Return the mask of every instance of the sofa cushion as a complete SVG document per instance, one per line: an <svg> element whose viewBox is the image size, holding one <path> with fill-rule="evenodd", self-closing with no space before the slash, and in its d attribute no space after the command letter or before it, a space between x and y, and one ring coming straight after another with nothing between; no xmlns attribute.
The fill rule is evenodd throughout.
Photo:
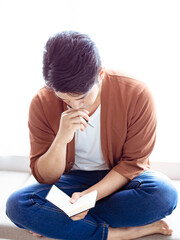
<svg viewBox="0 0 180 240"><path fill-rule="evenodd" d="M27 172L23 172L7 171L0 171L0 191L1 195L0 200L0 211L5 206L8 196L19 188L21 188L28 179L30 176L31 175Z"/></svg>

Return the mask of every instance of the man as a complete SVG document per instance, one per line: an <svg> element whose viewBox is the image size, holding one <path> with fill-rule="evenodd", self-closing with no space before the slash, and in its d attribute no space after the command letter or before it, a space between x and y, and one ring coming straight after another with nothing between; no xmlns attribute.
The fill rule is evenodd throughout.
<svg viewBox="0 0 180 240"><path fill-rule="evenodd" d="M39 91L32 101L29 113L29 122L31 149L30 157L32 173L39 183L21 190L11 195L7 203L7 215L17 226L27 229L38 234L57 239L131 239L155 233L169 235L173 232L164 221L160 220L171 213L177 204L177 193L169 179L162 174L150 169L149 158L155 144L156 118L153 100L146 86L142 82L132 79L117 72L103 69L98 51L94 43L87 35L71 31L60 33L50 38L45 47L43 63L43 70L46 86ZM85 194L94 190L98 191L96 207L70 218L45 199L53 183L71 197L72 204Z"/></svg>

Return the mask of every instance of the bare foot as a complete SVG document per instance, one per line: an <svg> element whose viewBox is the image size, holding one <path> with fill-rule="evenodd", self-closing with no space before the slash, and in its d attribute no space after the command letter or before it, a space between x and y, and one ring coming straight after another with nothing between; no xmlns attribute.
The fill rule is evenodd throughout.
<svg viewBox="0 0 180 240"><path fill-rule="evenodd" d="M44 237L41 235L28 230L29 233L33 234L33 236L40 237Z"/></svg>
<svg viewBox="0 0 180 240"><path fill-rule="evenodd" d="M145 236L158 233L160 234L167 235L171 235L173 230L169 228L168 224L165 221L161 220L160 221L154 222L154 223L143 226L137 227L118 228L109 228L108 239L109 240L114 240L118 239L125 240L129 240L134 239Z"/></svg>

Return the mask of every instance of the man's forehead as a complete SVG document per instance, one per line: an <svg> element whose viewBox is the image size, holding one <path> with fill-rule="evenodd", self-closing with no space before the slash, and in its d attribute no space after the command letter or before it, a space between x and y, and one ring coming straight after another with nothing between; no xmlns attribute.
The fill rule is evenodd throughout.
<svg viewBox="0 0 180 240"><path fill-rule="evenodd" d="M55 93L56 95L62 99L65 99L70 97L74 99L75 100L79 100L84 98L89 94L89 90L87 93L81 94L68 93L56 92Z"/></svg>
<svg viewBox="0 0 180 240"><path fill-rule="evenodd" d="M64 99L70 98L69 97L74 99L75 100L79 100L84 98L90 94L90 93L94 88L96 84L94 84L90 89L90 90L85 93L81 94L71 93L69 93L55 92L56 95L63 100Z"/></svg>

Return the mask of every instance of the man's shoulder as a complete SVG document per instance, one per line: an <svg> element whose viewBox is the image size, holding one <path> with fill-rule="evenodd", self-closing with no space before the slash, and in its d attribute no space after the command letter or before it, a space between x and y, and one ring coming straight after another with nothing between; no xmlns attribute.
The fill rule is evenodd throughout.
<svg viewBox="0 0 180 240"><path fill-rule="evenodd" d="M106 74L113 77L133 77L131 75L126 72L119 70L112 69L108 68L106 68L104 69L105 73Z"/></svg>
<svg viewBox="0 0 180 240"><path fill-rule="evenodd" d="M49 89L49 88L45 86L43 87L37 91L37 92L34 96L32 100L32 102L40 103L44 105L45 103L45 105L50 102L55 101L57 101L57 98L53 90Z"/></svg>
<svg viewBox="0 0 180 240"><path fill-rule="evenodd" d="M50 89L45 86L45 87L42 88L38 90L38 91L34 96L32 100L30 105L30 109L38 109L38 111L52 111L52 109L54 109L59 108L59 103L60 105L61 100L58 99L55 94L53 90ZM53 106L53 108L51 107Z"/></svg>
<svg viewBox="0 0 180 240"><path fill-rule="evenodd" d="M40 89L38 91L36 95L37 96L40 98L48 98L46 97L51 98L52 98L56 97L53 90L45 86Z"/></svg>
<svg viewBox="0 0 180 240"><path fill-rule="evenodd" d="M141 91L146 88L146 84L138 79L137 79L133 76L127 73L121 71L109 69L105 69L105 79L106 85L109 85L109 87L114 86L114 89L117 89L118 85L121 89L126 90L130 89L133 90Z"/></svg>

